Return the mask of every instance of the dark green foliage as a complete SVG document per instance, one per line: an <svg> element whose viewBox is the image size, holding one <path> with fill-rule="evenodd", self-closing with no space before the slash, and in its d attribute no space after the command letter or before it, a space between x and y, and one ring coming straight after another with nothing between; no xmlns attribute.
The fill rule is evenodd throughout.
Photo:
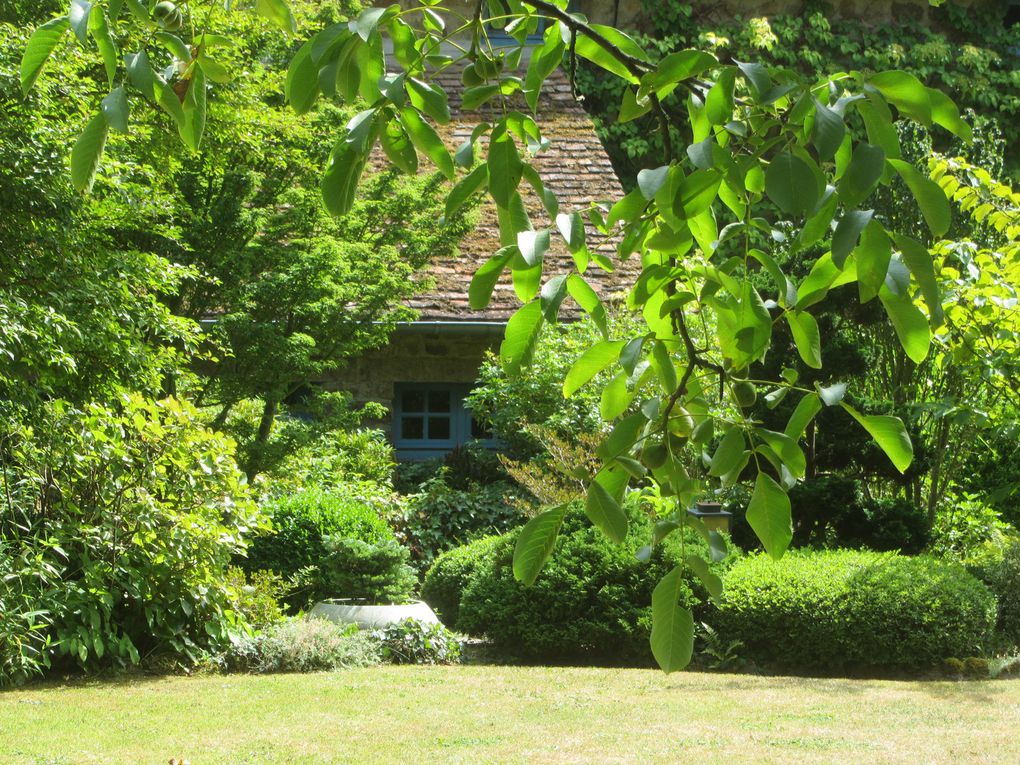
<svg viewBox="0 0 1020 765"><path fill-rule="evenodd" d="M233 566L227 571L226 582L233 592L233 608L252 629L260 630L282 621L285 617L282 603L291 588L281 576L271 571L257 571L249 573L238 567Z"/></svg>
<svg viewBox="0 0 1020 765"><path fill-rule="evenodd" d="M353 600L384 604L402 604L409 601L417 585L416 572L407 564L409 551L390 538L371 542L352 537L333 536L324 538L324 554L317 564L301 570L297 575L297 593L309 603L329 599Z"/></svg>
<svg viewBox="0 0 1020 765"><path fill-rule="evenodd" d="M795 527L794 544L798 546L811 546L863 548L879 551L897 550L909 554L919 553L926 547L930 535L924 511L903 498L872 498L866 496L860 481L839 476L820 476L797 485L790 493Z"/></svg>
<svg viewBox="0 0 1020 765"><path fill-rule="evenodd" d="M315 489L309 489L272 503L265 509L273 524L273 530L255 538L249 548L247 557L239 562L246 571L273 570L288 579L303 567L318 564L326 554L325 538L330 536L356 538L368 543L377 543L394 540L392 532L376 508L368 502L350 493L329 493Z"/></svg>
<svg viewBox="0 0 1020 765"><path fill-rule="evenodd" d="M457 664L461 659L461 644L457 637L441 624L431 624L413 618L409 618L378 631L374 634L381 642L381 652L384 660L397 664Z"/></svg>
<svg viewBox="0 0 1020 765"><path fill-rule="evenodd" d="M442 470L421 485L418 492L408 498L405 506L394 520L398 538L411 549L415 561L426 568L438 554L479 535L504 532L527 521L515 500L521 498L522 492L508 481L482 485L469 482L456 489L448 483L446 470Z"/></svg>
<svg viewBox="0 0 1020 765"><path fill-rule="evenodd" d="M998 599L998 628L1000 636L1013 648L1020 648L1020 542L1014 542L1004 551L1002 559L988 566L981 575L982 578Z"/></svg>
<svg viewBox="0 0 1020 765"><path fill-rule="evenodd" d="M440 554L426 573L422 586L421 598L432 607L447 626L455 627L459 616L460 602L464 590L480 568L489 562L494 551L501 543L502 536L494 535L480 538L461 546Z"/></svg>
<svg viewBox="0 0 1020 765"><path fill-rule="evenodd" d="M531 658L577 658L644 662L650 659L651 593L658 581L675 566L680 558L680 534L672 535L664 547L657 547L648 563L637 560L636 551L651 538L651 520L628 502L632 531L624 544L616 545L588 521L577 503L568 515L552 556L533 585L526 587L513 577L512 558L517 532L511 532L492 544L484 555L488 560L476 569L462 595L456 629L474 635L486 635L507 653ZM688 569L680 603L699 611L708 598L702 585ZM685 534L686 551L708 559L707 547L692 533ZM482 543L476 543L475 553L481 553ZM452 590L453 580L445 586Z"/></svg>
<svg viewBox="0 0 1020 765"><path fill-rule="evenodd" d="M777 562L764 555L753 555L735 564L727 576L723 600L712 619L721 635L744 642L743 653L757 662L798 671L829 673L861 669L884 670L927 669L938 665L945 657L981 654L990 644L995 622L995 600L989 589L959 566L924 557L907 558L893 554L841 550L819 552L793 551Z"/></svg>
<svg viewBox="0 0 1020 765"><path fill-rule="evenodd" d="M223 437L200 427L194 408L170 398L155 403L136 396L123 396L117 409L94 404L77 409L52 401L38 427L7 431L1 452L0 535L0 682L21 680L52 662L63 669L74 665L89 670L138 664L144 656L158 656L172 663L193 664L206 650L216 650L245 630L226 571L233 556L243 553L247 535L261 523Z"/></svg>

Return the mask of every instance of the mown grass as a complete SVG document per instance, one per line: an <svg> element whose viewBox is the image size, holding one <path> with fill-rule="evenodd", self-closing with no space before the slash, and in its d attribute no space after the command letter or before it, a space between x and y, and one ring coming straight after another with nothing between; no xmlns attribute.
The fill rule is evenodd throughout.
<svg viewBox="0 0 1020 765"><path fill-rule="evenodd" d="M815 679L684 673L667 676L651 670L466 666L462 667L388 667L311 675L167 677L38 686L0 693L0 761L6 765L149 764L185 757L193 765L238 765L242 763L721 763L1020 763L1020 682L907 682Z"/></svg>

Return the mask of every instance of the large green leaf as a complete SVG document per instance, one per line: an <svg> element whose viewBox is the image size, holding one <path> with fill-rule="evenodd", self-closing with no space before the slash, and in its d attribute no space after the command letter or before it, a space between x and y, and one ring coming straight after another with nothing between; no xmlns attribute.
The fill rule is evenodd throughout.
<svg viewBox="0 0 1020 765"><path fill-rule="evenodd" d="M341 216L347 214L353 206L359 181L367 160L367 155L342 138L337 143L332 151L321 180L320 187L324 203L328 211L335 216Z"/></svg>
<svg viewBox="0 0 1020 765"><path fill-rule="evenodd" d="M734 427L723 437L711 459L709 469L709 475L716 477L727 475L735 469L742 460L746 444L744 433L740 428Z"/></svg>
<svg viewBox="0 0 1020 765"><path fill-rule="evenodd" d="M821 346L819 328L814 316L809 313L801 311L787 311L785 315L792 332L797 349L804 363L813 368L822 369Z"/></svg>
<svg viewBox="0 0 1020 765"><path fill-rule="evenodd" d="M919 364L927 357L930 347L930 332L928 322L923 313L916 307L908 294L900 295L883 286L879 292L879 296L906 354L914 363Z"/></svg>
<svg viewBox="0 0 1020 765"><path fill-rule="evenodd" d="M856 246L862 233L874 216L874 210L850 210L840 220L833 234L831 251L833 261L838 268L842 269L846 259Z"/></svg>
<svg viewBox="0 0 1020 765"><path fill-rule="evenodd" d="M405 83L409 97L413 106L426 114L440 124L448 124L451 118L446 91L440 87L412 77L407 79Z"/></svg>
<svg viewBox="0 0 1020 765"><path fill-rule="evenodd" d="M854 209L869 196L877 186L883 175L886 153L881 147L861 142L855 147L850 164L837 185L840 200L847 209Z"/></svg>
<svg viewBox="0 0 1020 765"><path fill-rule="evenodd" d="M782 433L761 428L755 428L755 435L762 439L781 460L790 473L799 479L805 475L806 467L806 459L796 440Z"/></svg>
<svg viewBox="0 0 1020 765"><path fill-rule="evenodd" d="M500 347L500 356L504 368L509 375L516 376L524 366L530 362L543 326L544 320L540 302L534 301L523 306L512 316L507 325L504 337Z"/></svg>
<svg viewBox="0 0 1020 765"><path fill-rule="evenodd" d="M715 125L721 125L731 120L734 106L733 94L736 75L736 69L732 67L726 67L721 70L715 83L708 92L705 101L705 114L710 124Z"/></svg>
<svg viewBox="0 0 1020 765"><path fill-rule="evenodd" d="M101 107L104 117L111 128L122 133L128 133L129 106L124 86L118 86L102 100Z"/></svg>
<svg viewBox="0 0 1020 765"><path fill-rule="evenodd" d="M879 72L869 79L870 84L879 90L886 99L897 107L901 112L926 125L931 125L932 109L928 89L912 74L898 70Z"/></svg>
<svg viewBox="0 0 1020 765"><path fill-rule="evenodd" d="M815 112L812 140L818 152L818 158L824 162L832 159L841 145L846 132L846 127L841 115L816 99L814 100Z"/></svg>
<svg viewBox="0 0 1020 765"><path fill-rule="evenodd" d="M95 41L103 59L105 69L107 76L108 83L112 88L119 64L119 52L110 30L105 12L100 9L90 15L89 28L91 34Z"/></svg>
<svg viewBox="0 0 1020 765"><path fill-rule="evenodd" d="M575 42L575 51L577 55L590 61L600 67L634 84L638 84L638 78L631 72L629 68L601 45L582 33L578 33ZM615 28L603 25L595 24L591 27L606 38L619 50L635 58L647 61L648 57L638 44L629 36Z"/></svg>
<svg viewBox="0 0 1020 765"><path fill-rule="evenodd" d="M205 75L201 67L195 67L182 105L184 116L180 132L185 144L194 151L198 151L204 134L207 114L207 95Z"/></svg>
<svg viewBox="0 0 1020 765"><path fill-rule="evenodd" d="M933 258L928 249L917 240L905 235L895 234L894 241L901 254L903 261L917 282L931 315L933 324L938 327L945 322L941 300L941 292L935 275Z"/></svg>
<svg viewBox="0 0 1020 765"><path fill-rule="evenodd" d="M885 282L892 256L892 244L883 227L877 221L873 220L868 223L858 246L854 251L856 260L859 294L862 302L867 302L876 297Z"/></svg>
<svg viewBox="0 0 1020 765"><path fill-rule="evenodd" d="M942 188L936 183L924 175L911 164L902 160L890 159L889 163L899 174L911 191L920 208L928 227L934 236L939 237L943 235L948 231L951 221L951 214L949 202Z"/></svg>
<svg viewBox="0 0 1020 765"><path fill-rule="evenodd" d="M954 102L940 90L932 88L927 89L931 105L933 122L948 130L963 140L969 143L972 139L972 130L969 124L962 119L958 108Z"/></svg>
<svg viewBox="0 0 1020 765"><path fill-rule="evenodd" d="M517 245L525 261L530 267L541 264L550 245L550 232L546 228L537 231L529 230L518 232L517 237Z"/></svg>
<svg viewBox="0 0 1020 765"><path fill-rule="evenodd" d="M473 195L482 189L488 183L488 170L486 164L479 164L476 168L466 175L451 191L446 201L445 214L447 218L452 217L466 202Z"/></svg>
<svg viewBox="0 0 1020 765"><path fill-rule="evenodd" d="M89 20L92 9L92 4L87 0L71 0L69 9L68 18L71 28L82 45L87 43Z"/></svg>
<svg viewBox="0 0 1020 765"><path fill-rule="evenodd" d="M415 147L429 158L446 178L452 181L455 177L455 166L452 158L444 143L436 131L412 107L406 107L401 110L401 121Z"/></svg>
<svg viewBox="0 0 1020 765"><path fill-rule="evenodd" d="M611 341L603 340L588 348L573 364L565 377L563 387L563 393L565 397L569 397L603 370L618 360L625 341L621 340Z"/></svg>
<svg viewBox="0 0 1020 765"><path fill-rule="evenodd" d="M786 435L798 441L803 436L809 424L822 408L822 403L817 393L812 392L804 395L793 412L784 431Z"/></svg>
<svg viewBox="0 0 1020 765"><path fill-rule="evenodd" d="M558 25L552 23L544 33L543 45L532 52L524 84L524 96L532 112L536 112L542 85L555 69L562 62L565 45Z"/></svg>
<svg viewBox="0 0 1020 765"><path fill-rule="evenodd" d="M818 201L818 191L814 169L802 158L792 153L785 152L773 158L765 174L765 190L770 200L776 204L783 212L793 215L801 215L814 209Z"/></svg>
<svg viewBox="0 0 1020 765"><path fill-rule="evenodd" d="M513 559L513 570L515 578L527 586L533 584L553 551L558 534L568 509L568 505L562 505L545 511L530 520L523 528L515 545Z"/></svg>
<svg viewBox="0 0 1020 765"><path fill-rule="evenodd" d="M109 125L104 115L100 112L91 118L72 148L70 163L72 184L77 191L87 192L91 190L107 140L109 129Z"/></svg>
<svg viewBox="0 0 1020 765"><path fill-rule="evenodd" d="M20 80L23 94L27 96L40 74L47 60L60 41L64 33L69 27L69 21L65 16L51 20L35 29L27 43L22 58L20 68Z"/></svg>
<svg viewBox="0 0 1020 765"><path fill-rule="evenodd" d="M589 315L605 338L608 333L608 319L605 307L595 291L580 274L570 274L567 283L568 292L577 304Z"/></svg>
<svg viewBox="0 0 1020 765"><path fill-rule="evenodd" d="M772 558L777 559L781 558L792 540L793 535L791 505L787 494L777 482L765 473L759 471L746 513L746 520Z"/></svg>
<svg viewBox="0 0 1020 765"><path fill-rule="evenodd" d="M482 265L477 270L469 286L468 294L470 307L474 310L481 310L487 307L496 284L512 258L516 253L516 248L510 247L504 247L499 250Z"/></svg>
<svg viewBox="0 0 1020 765"><path fill-rule="evenodd" d="M652 593L652 626L650 642L653 655L662 670L668 673L683 669L689 664L693 654L694 634L694 624L691 610L680 605L680 597L687 592L683 568L678 565L658 583Z"/></svg>
<svg viewBox="0 0 1020 765"><path fill-rule="evenodd" d="M711 570L708 563L700 557L695 555L687 555L684 560L686 564L701 580L709 594L713 599L717 599L721 597L723 590L723 583L720 577Z"/></svg>
<svg viewBox="0 0 1020 765"><path fill-rule="evenodd" d="M296 20L286 0L255 0L255 11L283 31L292 34L298 30Z"/></svg>
<svg viewBox="0 0 1020 765"><path fill-rule="evenodd" d="M319 94L318 67L312 59L312 52L315 39L313 38L300 47L291 60L287 73L285 84L285 94L288 101L298 114L303 114L310 110Z"/></svg>
<svg viewBox="0 0 1020 765"><path fill-rule="evenodd" d="M508 207L512 196L519 186L523 173L523 166L514 140L505 133L504 136L490 143L488 154L489 180L489 192L500 207Z"/></svg>
<svg viewBox="0 0 1020 765"><path fill-rule="evenodd" d="M613 542L620 543L625 539L628 527L627 517L615 496L597 478L590 484L585 507L587 517L610 538Z"/></svg>
<svg viewBox="0 0 1020 765"><path fill-rule="evenodd" d="M913 459L913 448L908 434L901 420L897 417L885 415L863 415L844 401L841 406L869 433L890 459L896 468L902 473L908 469Z"/></svg>

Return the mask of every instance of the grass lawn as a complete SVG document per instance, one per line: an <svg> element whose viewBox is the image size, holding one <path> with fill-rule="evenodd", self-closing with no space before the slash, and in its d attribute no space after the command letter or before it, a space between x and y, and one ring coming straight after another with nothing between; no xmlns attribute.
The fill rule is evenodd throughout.
<svg viewBox="0 0 1020 765"><path fill-rule="evenodd" d="M38 686L0 693L0 761L6 765L56 765L90 763L155 764L186 757L192 765L256 763L785 763L1020 763L1020 681L958 683L829 680L702 674L664 675L654 671L629 669L387 666L372 669L313 675L175 677Z"/></svg>

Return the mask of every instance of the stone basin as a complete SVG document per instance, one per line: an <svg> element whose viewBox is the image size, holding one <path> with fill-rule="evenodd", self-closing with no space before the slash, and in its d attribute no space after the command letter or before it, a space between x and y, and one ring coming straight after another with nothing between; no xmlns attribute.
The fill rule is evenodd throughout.
<svg viewBox="0 0 1020 765"><path fill-rule="evenodd" d="M410 618L430 624L439 623L439 619L430 607L423 601L414 601L410 603L398 605L390 604L370 604L357 601L337 599L317 602L309 613L309 617L324 618L341 624L355 624L362 629L382 629Z"/></svg>

